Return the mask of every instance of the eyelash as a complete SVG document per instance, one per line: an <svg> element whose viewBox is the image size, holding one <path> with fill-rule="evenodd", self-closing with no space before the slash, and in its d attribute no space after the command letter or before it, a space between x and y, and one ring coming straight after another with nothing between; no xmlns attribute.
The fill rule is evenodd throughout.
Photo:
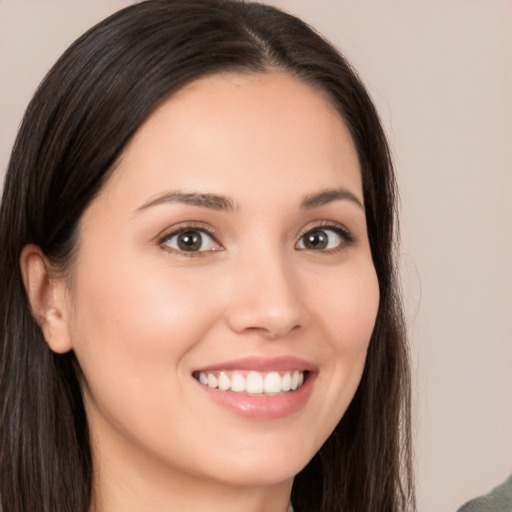
<svg viewBox="0 0 512 512"><path fill-rule="evenodd" d="M342 243L337 247L331 249L315 251L311 249L311 252L317 252L326 255L338 253L353 245L356 241L355 236L346 228L341 224L330 221L324 221L312 226L310 225L301 232L297 240L301 241L309 233L316 231L325 231L329 230L332 231L342 239ZM308 250L306 248L299 250Z"/></svg>
<svg viewBox="0 0 512 512"><path fill-rule="evenodd" d="M170 232L159 238L158 244L167 251L187 257L200 257L205 255L205 253L220 251L224 249L208 250L188 251L176 249L165 245L171 239L189 231L194 232L204 233L210 237L214 243L222 247L221 243L219 242L217 233L210 226L199 223L188 223L174 229ZM334 222L325 221L306 228L299 234L296 246L301 242L306 235L315 231L332 231L342 239L342 243L337 247L330 249L316 251L310 248L310 252L317 252L323 254L333 254L344 250L355 243L356 239L352 233L342 225ZM296 250L309 250L305 247Z"/></svg>
<svg viewBox="0 0 512 512"><path fill-rule="evenodd" d="M199 257L204 256L205 253L215 251L186 251L175 249L164 244L173 238L189 231L194 232L204 233L210 237L213 241L215 243L221 246L216 233L210 226L199 223L191 222L174 229L160 238L158 244L168 251L177 254L187 257Z"/></svg>

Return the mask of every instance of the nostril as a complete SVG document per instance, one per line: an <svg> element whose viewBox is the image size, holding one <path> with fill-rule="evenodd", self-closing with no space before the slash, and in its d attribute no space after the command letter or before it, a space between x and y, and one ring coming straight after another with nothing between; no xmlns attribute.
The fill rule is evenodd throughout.
<svg viewBox="0 0 512 512"><path fill-rule="evenodd" d="M268 258L269 263L264 273L256 271L251 272L248 264L236 274L239 278L231 282L231 307L225 310L226 317L232 330L238 333L244 332L264 336L269 339L276 339L288 335L292 332L299 330L305 321L305 312L302 302L303 295L296 289L298 281L287 274L285 269L273 265Z"/></svg>
<svg viewBox="0 0 512 512"><path fill-rule="evenodd" d="M255 335L259 335L272 340L278 339L290 335L293 331L297 331L302 327L298 324L296 324L291 327L285 324L272 323L268 323L264 326L260 327L248 327L242 330L248 333L254 333Z"/></svg>

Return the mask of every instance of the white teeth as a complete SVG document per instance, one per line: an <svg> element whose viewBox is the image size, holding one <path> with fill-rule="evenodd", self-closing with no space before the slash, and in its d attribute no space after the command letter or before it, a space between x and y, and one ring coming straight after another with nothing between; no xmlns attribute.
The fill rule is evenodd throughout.
<svg viewBox="0 0 512 512"><path fill-rule="evenodd" d="M200 372L196 377L202 385L212 388L217 388L222 391L230 390L238 393L275 395L285 392L294 391L302 386L304 379L304 373L300 371L286 372L282 375L277 371L266 373L261 373L256 371L244 372L237 371L233 372L222 371L216 372Z"/></svg>
<svg viewBox="0 0 512 512"><path fill-rule="evenodd" d="M229 389L231 386L231 382L228 376L223 372L221 372L218 379L218 385L219 389L224 391Z"/></svg>
<svg viewBox="0 0 512 512"><path fill-rule="evenodd" d="M231 379L231 390L235 392L244 392L246 388L245 380L243 376L237 373L234 373Z"/></svg>
<svg viewBox="0 0 512 512"><path fill-rule="evenodd" d="M289 372L288 372L286 373L285 373L282 379L282 390L285 391L289 391L291 388L291 376Z"/></svg>
<svg viewBox="0 0 512 512"><path fill-rule="evenodd" d="M246 380L246 391L251 394L258 394L263 392L263 379L261 375L257 372L252 371L248 373Z"/></svg>
<svg viewBox="0 0 512 512"><path fill-rule="evenodd" d="M218 380L216 376L210 373L207 375L208 386L214 388L218 386Z"/></svg>
<svg viewBox="0 0 512 512"><path fill-rule="evenodd" d="M296 390L298 386L299 380L299 372L295 371L292 376L291 379L291 388L292 390Z"/></svg>
<svg viewBox="0 0 512 512"><path fill-rule="evenodd" d="M264 380L264 393L277 393L281 392L282 388L282 380L280 376L277 372L272 372L267 374Z"/></svg>

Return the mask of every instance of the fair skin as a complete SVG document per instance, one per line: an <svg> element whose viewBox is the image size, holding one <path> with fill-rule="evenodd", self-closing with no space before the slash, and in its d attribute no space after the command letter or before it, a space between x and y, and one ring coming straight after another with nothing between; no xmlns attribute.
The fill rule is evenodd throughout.
<svg viewBox="0 0 512 512"><path fill-rule="evenodd" d="M283 73L271 72L257 75L224 74L197 80L162 104L144 124L126 148L112 176L82 216L76 262L64 276L48 276L49 264L36 246L26 246L22 256L22 268L32 306L52 350L61 353L74 350L83 372L83 393L91 432L94 464L94 510L101 512L200 512L286 512L293 479L323 444L349 405L360 380L380 298L367 236L359 163L351 137L340 116L316 90ZM232 387L235 372L248 387L250 372L257 382L251 392L219 389L215 384L223 372ZM258 389L258 379L281 383L281 390ZM282 382L296 379L292 391Z"/></svg>

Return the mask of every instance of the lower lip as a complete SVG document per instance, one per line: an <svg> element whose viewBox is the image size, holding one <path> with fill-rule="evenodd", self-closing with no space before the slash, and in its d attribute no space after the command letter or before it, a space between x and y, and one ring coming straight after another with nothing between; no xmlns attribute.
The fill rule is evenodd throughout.
<svg viewBox="0 0 512 512"><path fill-rule="evenodd" d="M306 403L312 391L316 373L310 373L302 386L297 390L273 396L254 396L228 391L222 391L216 388L211 388L196 381L203 391L216 403L237 414L251 419L260 420L267 420L283 418L288 416L302 409Z"/></svg>

